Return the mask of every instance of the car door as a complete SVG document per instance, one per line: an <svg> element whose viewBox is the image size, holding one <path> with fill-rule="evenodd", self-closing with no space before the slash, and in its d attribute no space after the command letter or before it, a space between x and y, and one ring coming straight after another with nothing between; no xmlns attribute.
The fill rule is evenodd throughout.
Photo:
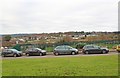
<svg viewBox="0 0 120 78"><path fill-rule="evenodd" d="M71 50L71 48L67 46L65 46L65 54L71 54L70 48Z"/></svg>
<svg viewBox="0 0 120 78"><path fill-rule="evenodd" d="M63 46L62 49L62 53L64 54L68 54L68 48L65 46Z"/></svg>
<svg viewBox="0 0 120 78"><path fill-rule="evenodd" d="M65 47L64 46L60 46L58 51L60 55L61 54L65 54Z"/></svg>
<svg viewBox="0 0 120 78"><path fill-rule="evenodd" d="M32 54L35 55L39 55L39 53L37 49L32 49Z"/></svg>
<svg viewBox="0 0 120 78"><path fill-rule="evenodd" d="M33 55L33 53L32 49L29 49L28 51L29 55Z"/></svg>
<svg viewBox="0 0 120 78"><path fill-rule="evenodd" d="M89 53L94 53L94 47L92 46L87 46L87 51L88 49Z"/></svg>
<svg viewBox="0 0 120 78"><path fill-rule="evenodd" d="M13 51L9 50L7 50L6 55L7 56L13 56Z"/></svg>
<svg viewBox="0 0 120 78"><path fill-rule="evenodd" d="M94 53L101 53L101 50L99 46L94 46Z"/></svg>

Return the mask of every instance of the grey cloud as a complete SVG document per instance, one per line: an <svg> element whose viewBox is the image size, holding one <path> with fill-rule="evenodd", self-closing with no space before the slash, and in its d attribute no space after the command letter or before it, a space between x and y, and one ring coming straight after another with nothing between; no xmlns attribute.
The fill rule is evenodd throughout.
<svg viewBox="0 0 120 78"><path fill-rule="evenodd" d="M32 32L30 33L36 32L40 33L41 32L52 32L69 31L116 31L118 27L117 22L117 4L118 0L111 0L107 1L103 0L4 0L8 2L3 2L2 18L0 18L0 19L2 22L2 30L0 33L17 33ZM10 31L7 30L12 30ZM10 1L12 2L9 2ZM109 27L109 30L108 29Z"/></svg>

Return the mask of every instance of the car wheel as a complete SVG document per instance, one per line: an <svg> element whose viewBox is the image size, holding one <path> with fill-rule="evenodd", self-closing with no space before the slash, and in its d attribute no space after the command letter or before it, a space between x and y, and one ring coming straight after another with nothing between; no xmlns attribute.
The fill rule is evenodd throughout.
<svg viewBox="0 0 120 78"><path fill-rule="evenodd" d="M38 54L41 56L44 54L40 53Z"/></svg>
<svg viewBox="0 0 120 78"><path fill-rule="evenodd" d="M15 57L17 57L17 54L12 55Z"/></svg>
<svg viewBox="0 0 120 78"><path fill-rule="evenodd" d="M29 53L27 53L26 56L29 56Z"/></svg>
<svg viewBox="0 0 120 78"><path fill-rule="evenodd" d="M107 52L104 50L101 52L104 54Z"/></svg>
<svg viewBox="0 0 120 78"><path fill-rule="evenodd" d="M75 55L75 52L70 53L73 55Z"/></svg>
<svg viewBox="0 0 120 78"><path fill-rule="evenodd" d="M87 52L86 50L85 54L89 54L88 50Z"/></svg>
<svg viewBox="0 0 120 78"><path fill-rule="evenodd" d="M58 56L60 54L57 52L55 52L54 55Z"/></svg>

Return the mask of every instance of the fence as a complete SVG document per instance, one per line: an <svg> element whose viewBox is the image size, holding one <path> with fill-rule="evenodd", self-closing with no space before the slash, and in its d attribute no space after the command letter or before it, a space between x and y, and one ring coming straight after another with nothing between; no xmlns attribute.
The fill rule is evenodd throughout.
<svg viewBox="0 0 120 78"><path fill-rule="evenodd" d="M67 42L57 43L51 44L53 43L49 44L18 44L12 47L12 48L16 49L20 51L24 51L23 52L28 48L32 48L36 47L47 50L48 51L53 51L53 50L56 46L63 45L69 45L76 48L76 45L80 43L83 44L100 44L108 46L108 45L112 44L111 47L115 44L120 44L120 42L119 41L109 40L103 40L105 41L101 40L103 41L94 41L90 42L86 41L76 42Z"/></svg>

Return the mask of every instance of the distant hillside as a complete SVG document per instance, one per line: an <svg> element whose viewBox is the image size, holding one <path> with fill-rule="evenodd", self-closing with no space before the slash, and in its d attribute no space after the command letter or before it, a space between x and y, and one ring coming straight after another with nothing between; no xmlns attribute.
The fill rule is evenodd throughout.
<svg viewBox="0 0 120 78"><path fill-rule="evenodd" d="M9 35L11 35L13 37L25 36L31 35L29 34L3 34L1 35L0 34L0 38L2 36Z"/></svg>
<svg viewBox="0 0 120 78"><path fill-rule="evenodd" d="M10 36L14 37L25 36L31 35L29 34L13 34Z"/></svg>
<svg viewBox="0 0 120 78"><path fill-rule="evenodd" d="M105 33L104 34L108 33L106 34L111 33L109 34L113 33L116 34L120 34L120 31L110 32L96 32L92 31L94 32L90 32L78 31L80 32L76 31L71 31L67 32L62 32L50 33L26 33L14 34L0 34L0 37L6 35L11 35L12 37L16 37L25 36L39 34L60 34L58 33L67 34L75 34L73 35L82 34L94 34L103 33L101 34Z"/></svg>

